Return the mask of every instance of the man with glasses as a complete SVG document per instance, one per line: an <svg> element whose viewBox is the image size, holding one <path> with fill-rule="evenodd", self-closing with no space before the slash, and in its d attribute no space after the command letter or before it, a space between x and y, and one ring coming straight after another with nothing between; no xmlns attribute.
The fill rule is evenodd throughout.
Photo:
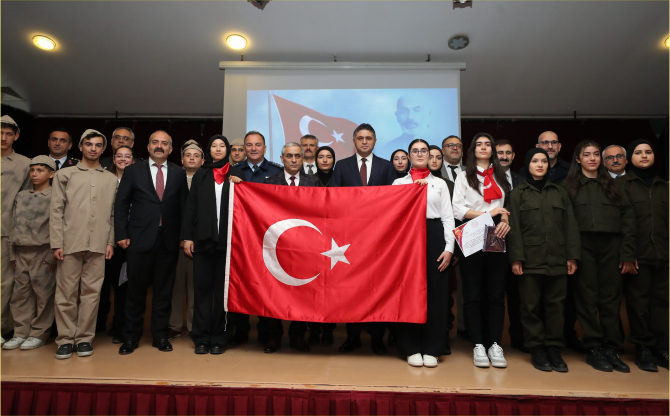
<svg viewBox="0 0 670 416"><path fill-rule="evenodd" d="M78 159L69 157L68 152L72 146L72 140L68 131L63 128L56 128L50 132L48 141L49 157L55 162L56 170L58 170L64 167L76 166L79 161Z"/></svg>
<svg viewBox="0 0 670 416"><path fill-rule="evenodd" d="M128 146L133 148L135 139L135 135L133 131L129 128L125 127L120 127L115 129L112 135L110 143L112 150L112 155L119 146L124 145ZM103 168L107 170L111 168L113 164L113 160L112 156L108 156L100 159L100 163ZM137 159L138 162L142 159Z"/></svg>
<svg viewBox="0 0 670 416"><path fill-rule="evenodd" d="M442 150L444 157L444 162L441 170L443 177L455 182L456 177L461 170L463 170L461 162L463 153L462 142L458 136L452 135L444 139L442 143Z"/></svg>
<svg viewBox="0 0 670 416"><path fill-rule="evenodd" d="M550 131L546 131L539 135L536 147L545 150L549 156L550 162L550 168L548 175L548 179L553 183L559 185L564 181L570 168L571 164L558 158L558 155L561 149L561 144L556 133ZM518 172L522 177L525 176L525 166Z"/></svg>
<svg viewBox="0 0 670 416"><path fill-rule="evenodd" d="M617 178L625 175L626 173L625 169L627 165L627 159L626 150L622 147L618 145L610 145L603 150L604 165L612 178Z"/></svg>

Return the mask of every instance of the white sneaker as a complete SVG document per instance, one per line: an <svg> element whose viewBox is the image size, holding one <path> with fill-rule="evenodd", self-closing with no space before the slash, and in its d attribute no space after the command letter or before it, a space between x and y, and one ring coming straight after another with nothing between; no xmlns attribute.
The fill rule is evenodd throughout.
<svg viewBox="0 0 670 416"><path fill-rule="evenodd" d="M29 337L25 342L21 344L20 349L23 350L29 350L38 348L44 345L46 343L38 338L33 337Z"/></svg>
<svg viewBox="0 0 670 416"><path fill-rule="evenodd" d="M418 353L407 357L407 361L410 366L417 367L422 367L424 364L422 357L420 353Z"/></svg>
<svg viewBox="0 0 670 416"><path fill-rule="evenodd" d="M4 345L5 343L5 341L4 337L0 336L0 347Z"/></svg>
<svg viewBox="0 0 670 416"><path fill-rule="evenodd" d="M482 344L476 344L473 350L473 362L476 367L486 368L490 367L489 359L486 354L486 350Z"/></svg>
<svg viewBox="0 0 670 416"><path fill-rule="evenodd" d="M20 347L26 340L27 339L21 338L12 338L12 339L8 341L3 344L2 349L8 350L12 350Z"/></svg>
<svg viewBox="0 0 670 416"><path fill-rule="evenodd" d="M494 344L489 348L488 353L488 357L490 360L493 367L500 368L507 368L507 362L504 357L503 350L498 344L494 342Z"/></svg>
<svg viewBox="0 0 670 416"><path fill-rule="evenodd" d="M426 367L433 368L438 366L438 360L436 357L429 355L423 355L423 365Z"/></svg>

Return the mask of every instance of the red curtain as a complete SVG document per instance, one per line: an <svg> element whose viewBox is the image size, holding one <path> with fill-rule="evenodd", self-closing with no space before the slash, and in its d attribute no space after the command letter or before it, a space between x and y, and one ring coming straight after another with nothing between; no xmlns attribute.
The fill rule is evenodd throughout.
<svg viewBox="0 0 670 416"><path fill-rule="evenodd" d="M337 391L286 389L161 386L93 384L1 382L1 399L2 415L18 414L57 415L118 415L129 414L166 415L170 414L187 415L219 414L224 415L301 415L305 414L370 415L394 414L399 415L475 414L482 415L551 415L555 414L572 415L668 415L668 400L616 399L559 397L482 395L460 394L353 391Z"/></svg>

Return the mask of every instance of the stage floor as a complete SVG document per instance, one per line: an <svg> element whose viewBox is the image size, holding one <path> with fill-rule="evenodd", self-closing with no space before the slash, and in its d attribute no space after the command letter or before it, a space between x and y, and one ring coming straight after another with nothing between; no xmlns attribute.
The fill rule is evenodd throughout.
<svg viewBox="0 0 670 416"><path fill-rule="evenodd" d="M44 347L31 351L1 350L1 381L72 383L96 383L276 388L421 392L615 398L668 399L669 379L668 371L659 367L659 373L642 372L634 364L634 346L626 344L627 353L621 357L631 368L630 374L598 372L585 363L585 355L566 350L563 355L569 367L569 373L543 372L534 369L530 363L530 355L511 348L507 339L502 340L508 362L508 369L477 368L472 365L472 348L470 343L451 334L452 355L441 357L439 368L411 368L393 347L386 356L376 356L371 353L369 336L363 335L363 348L349 354L338 353L337 348L345 339L344 325L338 325L334 347L312 347L311 353L299 353L289 348L286 334L281 349L275 354L264 354L262 346L255 341L255 332L247 344L227 350L223 355L195 355L187 331L173 341L174 351L166 353L151 347L151 340L147 331L135 353L127 356L118 356L118 345L111 344L111 337L99 333L94 342L95 353L91 357L56 360L54 356L56 346L52 338Z"/></svg>

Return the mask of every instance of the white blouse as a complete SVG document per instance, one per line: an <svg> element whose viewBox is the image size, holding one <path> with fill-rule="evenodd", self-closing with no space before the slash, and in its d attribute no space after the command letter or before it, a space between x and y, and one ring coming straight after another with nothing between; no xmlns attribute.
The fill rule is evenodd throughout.
<svg viewBox="0 0 670 416"><path fill-rule="evenodd" d="M455 237L452 231L455 227L449 190L446 182L442 179L429 174L426 179L428 188L427 197L427 207L426 218L431 219L440 218L444 228L444 235L446 243L444 251L454 252ZM412 184L414 181L409 173L404 177L394 180L393 185L397 185Z"/></svg>
<svg viewBox="0 0 670 416"><path fill-rule="evenodd" d="M465 169L458 174L454 185L453 208L454 216L459 220L463 220L467 211L470 210L484 212L492 210L493 208L504 207L505 196L505 192L496 181L503 195L501 199L492 200L490 204L485 202L483 198L483 187L484 177L480 175L476 175L479 182L479 189L482 194L480 194L468 185ZM483 173L484 170L479 167L476 168Z"/></svg>
<svg viewBox="0 0 670 416"><path fill-rule="evenodd" d="M221 198L224 181L220 184L214 182L215 188L216 204L217 226L217 233L220 229L220 224L219 226L220 221L221 203Z"/></svg>

